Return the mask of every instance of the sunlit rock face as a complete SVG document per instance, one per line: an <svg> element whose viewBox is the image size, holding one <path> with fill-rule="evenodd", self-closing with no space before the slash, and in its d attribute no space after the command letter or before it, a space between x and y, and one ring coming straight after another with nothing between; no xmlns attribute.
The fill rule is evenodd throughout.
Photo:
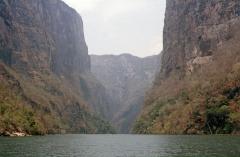
<svg viewBox="0 0 240 157"><path fill-rule="evenodd" d="M150 88L155 77L155 75L159 68L160 63L159 60L160 56L159 55L143 58L136 57L128 54L118 55L120 56L109 55L105 55L101 56L91 55L91 66L92 72L97 78L104 86L108 95L110 104L109 109L110 111L109 116L111 121L115 125L119 132L124 133L128 133L131 129L132 125L136 118L143 104L145 92Z"/></svg>
<svg viewBox="0 0 240 157"><path fill-rule="evenodd" d="M211 56L216 53L216 49L221 47L224 42L232 38L234 31L239 25L240 8L240 4L238 0L231 0L233 1L225 0L220 1L218 0L200 0L167 0L166 16L165 20L164 35L164 46L162 62L162 69L161 71L162 77L168 76L172 71L184 73L189 69L188 63L192 62L195 58Z"/></svg>

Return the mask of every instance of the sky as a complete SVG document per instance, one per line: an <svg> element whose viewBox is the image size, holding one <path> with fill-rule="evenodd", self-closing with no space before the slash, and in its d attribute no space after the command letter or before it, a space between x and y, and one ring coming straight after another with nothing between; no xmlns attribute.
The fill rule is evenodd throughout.
<svg viewBox="0 0 240 157"><path fill-rule="evenodd" d="M144 57L160 53L163 46L162 42L162 38L164 22L165 5L165 0L63 0L70 6L76 10L83 18L85 38L89 49L89 54L98 54L96 55L112 54L116 55L124 53L129 53L136 56Z"/></svg>

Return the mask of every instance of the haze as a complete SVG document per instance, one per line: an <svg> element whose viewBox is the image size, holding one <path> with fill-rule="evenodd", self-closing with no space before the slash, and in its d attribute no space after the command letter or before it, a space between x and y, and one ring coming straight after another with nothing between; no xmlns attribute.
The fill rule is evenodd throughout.
<svg viewBox="0 0 240 157"><path fill-rule="evenodd" d="M68 5L72 7L80 13L83 19L84 23L84 29L86 41L89 48L89 53L92 54L102 55L105 54L113 54L130 53L137 56L142 57L160 53L162 49L162 36L164 21L165 4L165 0L64 0Z"/></svg>

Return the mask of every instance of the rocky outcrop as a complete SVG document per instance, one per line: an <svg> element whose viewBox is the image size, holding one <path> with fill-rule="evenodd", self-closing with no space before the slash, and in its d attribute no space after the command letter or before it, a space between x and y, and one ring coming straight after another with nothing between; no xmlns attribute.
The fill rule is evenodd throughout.
<svg viewBox="0 0 240 157"><path fill-rule="evenodd" d="M167 3L165 24L164 31L164 46L162 62L162 70L161 70L163 77L168 75L173 71L185 72L187 67L187 63L192 60L198 57L202 57L211 56L218 51L215 51L222 46L222 44L232 38L234 32L239 24L240 9L240 5L237 0L229 1L225 0L221 1L215 0L211 1L205 0L201 1L193 0L188 1L170 0Z"/></svg>
<svg viewBox="0 0 240 157"><path fill-rule="evenodd" d="M83 24L82 20L79 14L60 0L36 0L32 1L18 0L4 0L0 2L0 54L1 68L5 73L0 76L1 80L2 89L9 88L9 93L0 93L4 95L0 101L0 105L5 106L8 112L2 112L4 118L0 120L0 128L4 127L17 133L19 127L28 133L56 133L67 132L90 133L102 133L111 128L107 123L93 113L95 106L99 105L98 100L104 101L104 97L98 89L100 85L92 76L90 70L90 58L88 54L88 49L84 39ZM13 121L7 126L5 122L9 120L7 115L12 110L11 106L20 106L13 102L9 102L6 97L14 99L20 97L19 102L23 109L19 116L23 118L21 122ZM31 121L24 119L24 108L31 113ZM34 125L30 123L36 124L38 128L31 129ZM14 90L17 83L18 91ZM93 97L97 92L98 98ZM92 80L89 84L89 76ZM11 92L16 94L11 96ZM87 92L86 89L92 89ZM22 124L27 122L27 125ZM104 107L105 103L101 105Z"/></svg>
<svg viewBox="0 0 240 157"><path fill-rule="evenodd" d="M239 98L237 93L234 89L238 89L239 85L238 78L239 80L239 53L240 49L239 45L240 7L240 2L237 0L210 0L184 0L167 0L167 5L166 10L162 59L161 69L153 87L149 93L145 101L145 106L139 119L134 128L135 132L140 133L194 134L233 133L239 132L239 109L238 105ZM232 89L235 91L234 100L227 96Z"/></svg>
<svg viewBox="0 0 240 157"><path fill-rule="evenodd" d="M18 1L10 0L8 1L0 1L1 12L0 13L1 17L0 24L1 34L0 38L1 44L1 57L5 63L19 70L29 69L34 70L32 69L50 70L57 74L67 76L75 72L81 73L90 69L90 59L88 55L88 52L84 37L82 20L78 13L59 0L47 1L39 0L27 2L22 0Z"/></svg>
<svg viewBox="0 0 240 157"><path fill-rule="evenodd" d="M108 95L110 104L109 109L108 117L116 127L120 133L128 133L130 130L143 104L145 92L150 88L155 77L155 74L158 70L160 62L159 61L160 56L154 56L143 58L136 57L128 54L118 55L120 56L109 55L105 55L101 56L91 55L91 64L92 72L97 78L103 84L106 89L106 94Z"/></svg>
<svg viewBox="0 0 240 157"><path fill-rule="evenodd" d="M0 131L0 136L13 137L22 137L31 136L23 132L13 132L11 133L7 131L6 132L2 132L2 134Z"/></svg>

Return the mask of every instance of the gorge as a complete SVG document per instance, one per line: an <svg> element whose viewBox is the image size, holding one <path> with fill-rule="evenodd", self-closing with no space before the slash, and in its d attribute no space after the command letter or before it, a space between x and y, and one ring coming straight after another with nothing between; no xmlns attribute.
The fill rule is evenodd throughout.
<svg viewBox="0 0 240 157"><path fill-rule="evenodd" d="M60 0L47 1L39 0L27 2L23 0L16 1L12 0L0 1L0 41L1 45L0 50L0 59L1 65L0 78L1 82L0 87L0 111L1 115L0 122L0 135L13 135L71 133L114 133L115 129L119 133L129 133L142 107L145 93L152 85L156 73L159 69L160 59L158 55L145 58L141 58L126 54L118 56L89 56L83 30L83 23L79 14Z"/></svg>
<svg viewBox="0 0 240 157"><path fill-rule="evenodd" d="M73 9L60 0L1 0L0 5L0 135L7 136L21 133L28 135L61 134L67 133L88 134L108 134L117 133L156 134L240 134L240 59L239 55L240 45L240 2L236 0L200 0L167 0L163 38L163 49L161 54L142 58L128 54L116 55L89 55L83 28L83 22L81 16Z"/></svg>
<svg viewBox="0 0 240 157"><path fill-rule="evenodd" d="M62 0L0 0L0 157L141 157L240 157L240 22L240 0L234 0ZM162 12L166 1L166 7L164 24ZM162 30L163 23L164 28L160 35L158 30ZM119 52L129 52L120 54Z"/></svg>

